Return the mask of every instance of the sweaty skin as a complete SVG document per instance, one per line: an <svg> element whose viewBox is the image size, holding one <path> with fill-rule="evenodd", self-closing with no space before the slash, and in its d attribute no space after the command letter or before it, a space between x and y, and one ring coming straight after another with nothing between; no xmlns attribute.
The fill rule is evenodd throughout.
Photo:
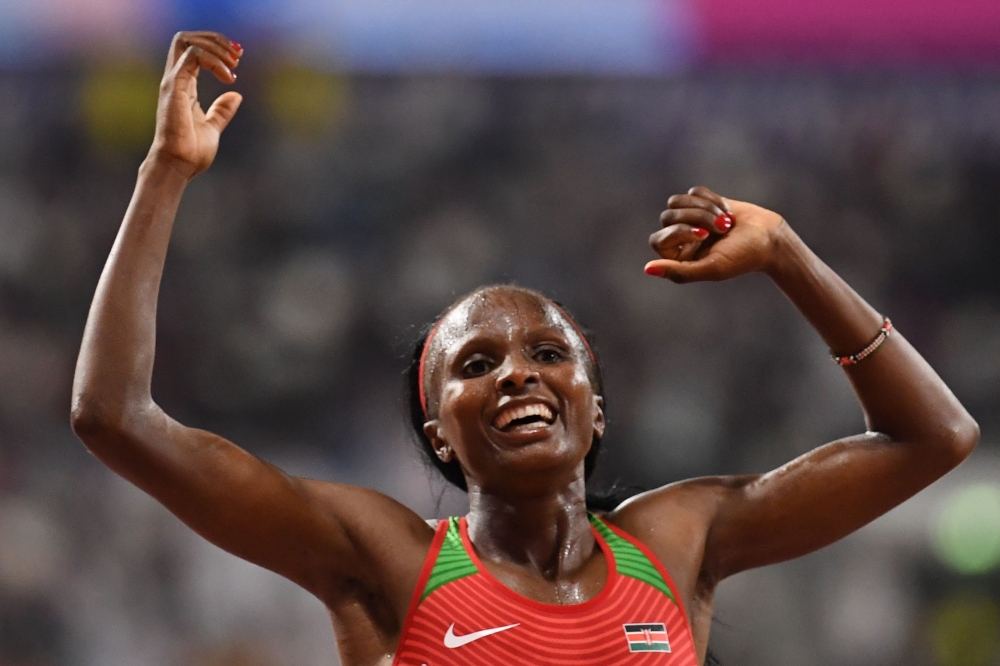
<svg viewBox="0 0 1000 666"><path fill-rule="evenodd" d="M390 664L433 531L417 513L370 489L292 477L214 434L182 425L163 412L151 397L157 296L175 213L187 183L213 162L220 135L236 112L242 97L227 91L204 113L196 101L198 69L206 68L230 84L243 50L218 33L194 32L174 36L161 89L154 143L140 169L134 195L98 285L86 327L74 381L71 425L92 453L119 474L147 492L202 536L233 554L277 572L309 590L329 608L344 666ZM469 535L484 564L506 585L534 600L556 604L579 603L599 593L608 571L587 523L583 463L593 436L604 432L603 399L594 393L581 340L556 308L524 290L498 288L477 293L451 310L429 352L427 433L440 456L460 461L470 490ZM936 374L902 336L896 333L875 354L845 370L867 419L868 432L826 444L768 474L685 480L635 497L606 517L647 544L673 576L690 616L700 660L705 660L713 597L718 581L741 571L797 557L834 542L906 500L964 460L978 443L978 426ZM769 275L836 354L853 354L873 340L883 320L798 238L781 216L751 204L726 200L703 187L672 197L650 242L660 256L645 271L678 282L728 279L753 271ZM555 420L511 432L494 428L496 414L506 405L541 401L553 410Z"/></svg>

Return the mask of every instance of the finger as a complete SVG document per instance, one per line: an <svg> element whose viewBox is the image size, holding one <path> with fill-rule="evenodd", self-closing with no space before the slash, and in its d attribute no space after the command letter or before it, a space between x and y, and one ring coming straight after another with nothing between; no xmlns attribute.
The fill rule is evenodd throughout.
<svg viewBox="0 0 1000 666"><path fill-rule="evenodd" d="M681 245L678 249L678 255L675 259L679 261L690 261L694 259L699 251L704 245L700 242L696 243L686 243Z"/></svg>
<svg viewBox="0 0 1000 666"><path fill-rule="evenodd" d="M668 209L701 208L711 213L713 217L714 230L720 233L726 233L733 225L733 219L729 212L725 211L713 201L699 196L688 194L680 194L671 196L667 203Z"/></svg>
<svg viewBox="0 0 1000 666"><path fill-rule="evenodd" d="M679 244L671 250L659 253L662 259L670 259L678 261L689 261L694 259L701 248L704 247L702 242L688 242Z"/></svg>
<svg viewBox="0 0 1000 666"><path fill-rule="evenodd" d="M660 218L661 225L665 227L680 223L703 228L716 233L723 234L733 227L733 218L727 214L717 215L710 211L702 208L683 208L677 209L669 208L661 213Z"/></svg>
<svg viewBox="0 0 1000 666"><path fill-rule="evenodd" d="M233 91L229 91L219 96L212 104L206 114L206 122L213 124L220 133L226 128L236 113L242 101L242 95Z"/></svg>
<svg viewBox="0 0 1000 666"><path fill-rule="evenodd" d="M221 46L216 40L206 37L195 35L187 39L189 44L199 47L206 56L210 56L223 65L230 74L232 68L238 66L239 60L228 48ZM206 68L213 69L207 65L203 64Z"/></svg>
<svg viewBox="0 0 1000 666"><path fill-rule="evenodd" d="M231 53L237 58L241 55L243 50L240 44L229 39L220 33L212 31L198 31L195 35L205 39L210 40L222 48Z"/></svg>
<svg viewBox="0 0 1000 666"><path fill-rule="evenodd" d="M696 196L710 201L727 213L732 213L732 212L725 198L715 193L706 187L702 186L696 186L689 189L688 194Z"/></svg>
<svg viewBox="0 0 1000 666"><path fill-rule="evenodd" d="M203 49L199 54L199 62L201 66L213 72L218 79L224 83L231 83L235 82L236 76L225 62L216 54Z"/></svg>
<svg viewBox="0 0 1000 666"><path fill-rule="evenodd" d="M238 66L242 52L242 46L238 52L233 43L218 33L197 33L189 39L190 43L200 46L204 50L212 54L217 57L231 69Z"/></svg>
<svg viewBox="0 0 1000 666"><path fill-rule="evenodd" d="M719 255L711 254L697 261L684 261L668 259L653 260L646 264L644 271L647 275L666 278L676 283L682 283L700 281L717 281L724 278L721 262Z"/></svg>
<svg viewBox="0 0 1000 666"><path fill-rule="evenodd" d="M171 85L176 87L177 81L181 81L197 77L200 68L199 59L200 48L196 46L189 46L181 54L172 68L164 78L163 85Z"/></svg>
<svg viewBox="0 0 1000 666"><path fill-rule="evenodd" d="M709 232L702 228L684 224L676 224L655 232L649 237L649 244L662 258L679 259L687 245L694 245L696 250L699 244L710 236Z"/></svg>
<svg viewBox="0 0 1000 666"><path fill-rule="evenodd" d="M239 63L239 59L242 55L242 47L237 51L232 47L233 43L217 33L201 31L203 32L178 32L173 38L166 66L166 71L170 71L181 56L190 46L194 45L216 56L230 69L235 68Z"/></svg>
<svg viewBox="0 0 1000 666"><path fill-rule="evenodd" d="M215 55L206 51L195 43L186 49L175 67L175 71L178 79L197 76L199 66L213 72L219 80L225 83L233 83L236 78L230 69Z"/></svg>
<svg viewBox="0 0 1000 666"><path fill-rule="evenodd" d="M725 211L713 202L705 198L689 194L675 194L668 199L667 203L667 207L671 209L692 208L701 208L710 212L715 216L724 215Z"/></svg>
<svg viewBox="0 0 1000 666"><path fill-rule="evenodd" d="M185 40L185 33L178 31L171 40L171 44L168 50L168 55L165 67L165 76L171 72L189 45Z"/></svg>

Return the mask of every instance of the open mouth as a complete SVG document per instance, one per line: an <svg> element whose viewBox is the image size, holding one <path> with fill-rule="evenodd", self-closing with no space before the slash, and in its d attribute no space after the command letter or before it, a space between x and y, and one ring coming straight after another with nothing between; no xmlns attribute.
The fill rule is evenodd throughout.
<svg viewBox="0 0 1000 666"><path fill-rule="evenodd" d="M521 430L530 430L554 423L555 417L553 410L543 403L530 404L512 407L503 410L493 419L493 425L496 429L506 432L515 432Z"/></svg>

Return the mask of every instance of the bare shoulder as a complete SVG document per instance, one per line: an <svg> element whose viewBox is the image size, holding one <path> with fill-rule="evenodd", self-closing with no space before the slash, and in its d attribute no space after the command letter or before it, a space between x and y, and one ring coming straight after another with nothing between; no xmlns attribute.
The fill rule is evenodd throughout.
<svg viewBox="0 0 1000 666"><path fill-rule="evenodd" d="M722 476L711 476L685 480L645 492L629 499L608 515L609 521L629 532L654 533L674 530L679 524L704 523L706 528L718 506L734 491L744 485L746 477Z"/></svg>
<svg viewBox="0 0 1000 666"><path fill-rule="evenodd" d="M643 493L628 500L606 516L608 521L639 540L658 557L678 586L686 600L692 599L707 582L701 580L702 566L707 538L719 508L733 492L745 484L745 477L715 476L685 480Z"/></svg>

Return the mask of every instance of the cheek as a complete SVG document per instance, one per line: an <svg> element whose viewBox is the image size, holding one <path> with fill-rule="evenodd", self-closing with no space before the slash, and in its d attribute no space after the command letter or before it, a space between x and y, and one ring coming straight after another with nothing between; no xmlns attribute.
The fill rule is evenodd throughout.
<svg viewBox="0 0 1000 666"><path fill-rule="evenodd" d="M587 428L591 427L593 400L593 390L592 383L586 371L577 367L565 378L565 393L569 402L568 407L571 413L571 418L578 423L583 423Z"/></svg>
<svg viewBox="0 0 1000 666"><path fill-rule="evenodd" d="M468 410L475 399L474 391L470 390L471 388L469 381L447 381L442 389L441 398L439 409L442 413L449 412L462 413Z"/></svg>
<svg viewBox="0 0 1000 666"><path fill-rule="evenodd" d="M573 380L574 384L578 385L581 389L589 392L592 391L592 382L585 368L578 364L574 365Z"/></svg>
<svg viewBox="0 0 1000 666"><path fill-rule="evenodd" d="M483 399L474 382L466 381L450 381L443 387L439 412L439 416L445 428L445 436L458 434L465 437L465 431L478 428L479 421L478 417L483 408Z"/></svg>
<svg viewBox="0 0 1000 666"><path fill-rule="evenodd" d="M588 372L588 365L581 354L574 354L568 363L563 363L553 367L557 372L558 379L564 388L564 390L570 390L577 394L583 391L593 391L593 383Z"/></svg>

